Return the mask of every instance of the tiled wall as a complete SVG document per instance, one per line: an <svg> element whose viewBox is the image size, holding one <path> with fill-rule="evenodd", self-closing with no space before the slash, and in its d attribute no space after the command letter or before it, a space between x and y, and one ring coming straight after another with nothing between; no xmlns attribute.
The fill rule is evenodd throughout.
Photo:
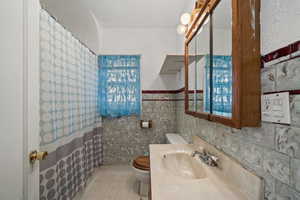
<svg viewBox="0 0 300 200"><path fill-rule="evenodd" d="M175 107L174 94L143 94L142 111L141 117L134 116L111 119L103 118L103 123L104 133L103 138L104 164L123 163L128 162L136 157L149 152L149 144L154 144L165 143L165 133L174 132L176 124L175 121L176 117L175 112ZM145 120L153 120L153 127L150 129L140 129L140 119Z"/></svg>
<svg viewBox="0 0 300 200"><path fill-rule="evenodd" d="M180 101L176 101L176 108L177 130L186 140L190 141L193 135L199 136L211 144L238 160L244 166L250 170L254 171L258 175L264 178L266 182L265 200L300 200L300 95L291 95L290 99L291 105L291 114L292 122L291 126L285 125L278 125L270 123L262 123L262 128L245 128L238 130L204 120L198 119L184 113L184 102ZM262 71L262 86L263 92L268 92L300 89L300 58L295 59L266 67ZM179 93L176 98L182 98L184 93Z"/></svg>

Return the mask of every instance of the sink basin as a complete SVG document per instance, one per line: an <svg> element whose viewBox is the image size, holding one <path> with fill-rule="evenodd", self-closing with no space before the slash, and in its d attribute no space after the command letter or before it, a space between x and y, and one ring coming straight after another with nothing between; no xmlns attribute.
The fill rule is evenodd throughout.
<svg viewBox="0 0 300 200"><path fill-rule="evenodd" d="M181 177L185 179L202 179L207 177L206 173L204 168L203 167L201 162L195 158L193 158L190 154L186 153L171 153L167 154L164 154L162 158L162 162L163 166L166 170L168 172L175 176Z"/></svg>
<svg viewBox="0 0 300 200"><path fill-rule="evenodd" d="M193 144L150 144L150 159L151 167L150 171L151 181L151 195L153 200L181 200L185 199L190 200L197 200L201 199L210 200L259 200L263 199L264 195L263 179L248 171L242 166L234 160L205 141L200 138L195 136L193 139ZM219 167L211 167L207 165L196 156L192 157L192 152L200 149L204 149L218 156L219 160Z"/></svg>

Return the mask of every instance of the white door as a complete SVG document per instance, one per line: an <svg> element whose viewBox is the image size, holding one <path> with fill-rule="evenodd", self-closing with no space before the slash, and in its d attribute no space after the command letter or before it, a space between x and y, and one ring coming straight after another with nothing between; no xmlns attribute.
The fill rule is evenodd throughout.
<svg viewBox="0 0 300 200"><path fill-rule="evenodd" d="M7 1L0 1L0 23L1 27L0 34L0 133L0 200L39 200L39 167L37 162L34 166L29 164L29 152L32 150L38 150L39 138L39 40L39 10L40 8L38 0L11 0Z"/></svg>

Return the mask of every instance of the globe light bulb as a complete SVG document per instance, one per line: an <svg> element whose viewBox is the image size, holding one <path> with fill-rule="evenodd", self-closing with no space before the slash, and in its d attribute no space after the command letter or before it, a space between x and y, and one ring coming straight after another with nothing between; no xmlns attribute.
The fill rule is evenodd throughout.
<svg viewBox="0 0 300 200"><path fill-rule="evenodd" d="M183 25L188 25L189 24L191 19L191 15L188 13L184 13L183 15L182 13L180 20Z"/></svg>
<svg viewBox="0 0 300 200"><path fill-rule="evenodd" d="M181 24L177 26L177 33L181 35L185 33L186 31L186 26Z"/></svg>

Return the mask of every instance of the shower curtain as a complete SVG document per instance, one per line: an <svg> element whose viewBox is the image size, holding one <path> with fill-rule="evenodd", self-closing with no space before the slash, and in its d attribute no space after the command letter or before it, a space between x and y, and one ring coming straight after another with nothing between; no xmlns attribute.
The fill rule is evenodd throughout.
<svg viewBox="0 0 300 200"><path fill-rule="evenodd" d="M96 168L100 166L102 162L102 150L101 139L102 135L101 120L97 112L98 80L98 72L97 56L77 40L52 17L43 9L40 16L40 147L41 151L48 151L49 154L46 160L40 162L40 200L65 200L74 199L77 193L85 187L88 179Z"/></svg>

